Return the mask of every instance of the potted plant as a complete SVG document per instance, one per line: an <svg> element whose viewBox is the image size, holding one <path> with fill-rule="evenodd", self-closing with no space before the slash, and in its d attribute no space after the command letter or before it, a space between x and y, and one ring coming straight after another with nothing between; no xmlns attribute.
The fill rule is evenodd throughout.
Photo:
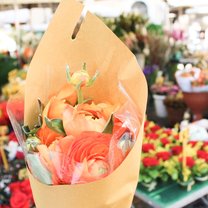
<svg viewBox="0 0 208 208"><path fill-rule="evenodd" d="M166 108L164 104L164 100L165 100L167 95L172 92L177 92L179 89L177 85L173 85L172 83L168 82L160 81L156 80L156 83L151 86L151 90L153 94L154 103L156 112L156 115L161 118L167 117L167 112ZM161 79L163 79L162 76Z"/></svg>
<svg viewBox="0 0 208 208"><path fill-rule="evenodd" d="M186 103L184 101L182 92L181 91L177 93L172 93L168 94L164 101L164 103L166 107L168 113L168 117L169 123L172 127L173 126L177 123L181 122L183 119L184 114L187 108Z"/></svg>

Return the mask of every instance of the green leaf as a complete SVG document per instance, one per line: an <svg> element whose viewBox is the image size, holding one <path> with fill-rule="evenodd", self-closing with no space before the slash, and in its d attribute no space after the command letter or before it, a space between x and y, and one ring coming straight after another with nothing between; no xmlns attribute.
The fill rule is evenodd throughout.
<svg viewBox="0 0 208 208"><path fill-rule="evenodd" d="M88 87L92 86L99 75L99 73L97 70L96 72L92 78L90 78L90 80L88 82L86 86Z"/></svg>
<svg viewBox="0 0 208 208"><path fill-rule="evenodd" d="M143 179L144 182L146 183L150 183L152 180L152 178L148 176L144 176Z"/></svg>
<svg viewBox="0 0 208 208"><path fill-rule="evenodd" d="M34 136L37 132L39 128L40 127L36 128L35 128L31 130L30 129L28 126L22 126L22 129L24 133L27 137L32 136Z"/></svg>
<svg viewBox="0 0 208 208"><path fill-rule="evenodd" d="M63 127L63 121L60 119L52 119L52 120L46 117L45 116L45 120L47 127L56 132L60 134L65 136L66 135L65 131Z"/></svg>
<svg viewBox="0 0 208 208"><path fill-rule="evenodd" d="M111 114L110 118L109 118L105 127L104 128L103 132L101 133L105 133L112 134L113 130L113 114Z"/></svg>
<svg viewBox="0 0 208 208"><path fill-rule="evenodd" d="M149 171L149 175L153 178L156 179L159 175L159 171L157 170L152 170L154 171Z"/></svg>
<svg viewBox="0 0 208 208"><path fill-rule="evenodd" d="M22 126L22 129L25 135L28 135L30 131L30 130L29 126Z"/></svg>

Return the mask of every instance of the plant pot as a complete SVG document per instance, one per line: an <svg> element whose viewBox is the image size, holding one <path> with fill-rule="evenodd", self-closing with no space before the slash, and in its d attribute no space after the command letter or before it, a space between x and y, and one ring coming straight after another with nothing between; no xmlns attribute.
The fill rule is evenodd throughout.
<svg viewBox="0 0 208 208"><path fill-rule="evenodd" d="M183 92L184 98L184 100L187 105L191 110L193 114L193 119L194 121L199 120L203 118L203 113L205 113L208 108L208 92L193 92L187 93L189 92Z"/></svg>
<svg viewBox="0 0 208 208"><path fill-rule="evenodd" d="M156 112L156 115L161 118L163 118L167 117L167 112L165 104L164 106L164 101L166 97L166 95L160 95L154 94L153 96L154 100L154 104Z"/></svg>
<svg viewBox="0 0 208 208"><path fill-rule="evenodd" d="M186 108L175 108L171 106L167 106L166 104L166 108L168 113L168 120L170 125L173 126L177 123L180 123L183 119L183 118Z"/></svg>

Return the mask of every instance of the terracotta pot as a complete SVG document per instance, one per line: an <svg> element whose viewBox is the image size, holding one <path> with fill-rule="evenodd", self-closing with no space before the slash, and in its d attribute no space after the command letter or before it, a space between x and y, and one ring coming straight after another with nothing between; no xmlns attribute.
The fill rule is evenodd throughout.
<svg viewBox="0 0 208 208"><path fill-rule="evenodd" d="M193 92L189 93L187 92L183 92L184 98L184 100L187 105L191 110L193 114L193 119L194 121L202 119L203 115L204 111L205 113L207 109L208 111L208 92Z"/></svg>
<svg viewBox="0 0 208 208"><path fill-rule="evenodd" d="M171 107L166 105L167 113L168 111L168 117L169 123L172 127L173 126L177 123L180 123L183 119L184 113L186 109L185 107L183 108L177 108Z"/></svg>

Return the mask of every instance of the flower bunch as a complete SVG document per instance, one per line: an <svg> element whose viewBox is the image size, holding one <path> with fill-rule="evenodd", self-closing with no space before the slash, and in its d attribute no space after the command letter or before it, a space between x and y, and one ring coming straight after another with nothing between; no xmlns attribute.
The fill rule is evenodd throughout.
<svg viewBox="0 0 208 208"><path fill-rule="evenodd" d="M8 79L9 83L4 86L3 85L2 91L2 95L7 99L11 96L15 94L24 86L27 72L26 67L26 65L22 70L15 69L9 72L8 77Z"/></svg>
<svg viewBox="0 0 208 208"><path fill-rule="evenodd" d="M138 123L137 118L134 114L134 108L128 103L121 105L113 105L109 103L95 103L92 99L86 98L83 94L83 89L92 86L96 79L98 72L92 77L88 74L85 63L82 70L71 73L69 67L67 67L67 77L68 83L61 88L57 93L51 96L45 106L39 101L40 112L39 119L39 125L31 131L28 126L24 126L23 129L27 137L26 142L26 146L28 153L27 157L29 166L33 175L46 184L78 184L91 182L106 177L118 167L128 154L134 144L138 130ZM40 161L41 168L37 170L37 163L34 164L34 157ZM43 169L47 177L42 177L43 174L36 173Z"/></svg>
<svg viewBox="0 0 208 208"><path fill-rule="evenodd" d="M145 55L148 55L149 51L147 43L147 33L146 26L147 20L145 19L141 16L137 14L131 13L133 14L121 14L120 16L113 19L105 19L105 22L108 27L122 40L131 51L135 54L141 53Z"/></svg>
<svg viewBox="0 0 208 208"><path fill-rule="evenodd" d="M0 126L0 149L1 147L0 156L0 207L3 208L21 208L19 207L29 208L34 205L32 198L32 194L30 188L28 180L25 180L27 177L25 164L24 159L24 155L21 148L18 143L14 132L9 132L9 126Z"/></svg>
<svg viewBox="0 0 208 208"><path fill-rule="evenodd" d="M160 83L156 83L151 86L151 90L154 94L163 95L171 94L175 94L179 92L179 88L178 85L173 85L175 84L167 82L164 82Z"/></svg>
<svg viewBox="0 0 208 208"><path fill-rule="evenodd" d="M196 181L208 180L208 162L207 158L208 152L207 142L197 141L189 141L185 148L186 156L183 155L184 147L177 128L169 129L163 128L154 123L155 122L146 121L145 125L143 145L142 148L142 163L140 173L140 181L143 185L147 187L149 191L153 190L156 186L159 181L164 181L172 180L182 185L189 186L193 185L193 182ZM184 161L185 165L183 166Z"/></svg>

